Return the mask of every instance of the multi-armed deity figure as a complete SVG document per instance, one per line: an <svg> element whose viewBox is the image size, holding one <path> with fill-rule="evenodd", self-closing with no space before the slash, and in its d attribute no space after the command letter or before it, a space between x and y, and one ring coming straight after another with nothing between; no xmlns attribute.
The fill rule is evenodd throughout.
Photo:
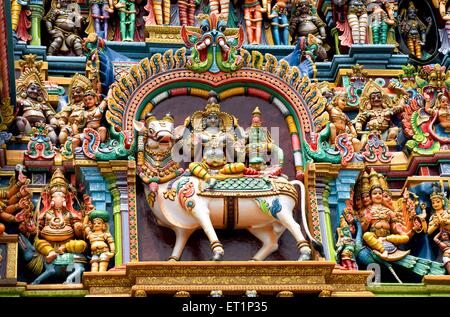
<svg viewBox="0 0 450 317"><path fill-rule="evenodd" d="M20 110L20 116L16 117L18 130L22 133L30 134L33 128L38 124L45 123L49 132L48 135L53 143L56 144L57 138L54 128L58 122L55 116L55 112L48 101L48 95L44 87L42 80L38 71L30 69L23 72L17 81L17 104Z"/></svg>
<svg viewBox="0 0 450 317"><path fill-rule="evenodd" d="M90 2L90 22L86 31L87 34L95 32L98 36L108 40L108 23L110 18L110 14L114 13L114 4L113 0L94 0Z"/></svg>
<svg viewBox="0 0 450 317"><path fill-rule="evenodd" d="M109 214L105 211L99 210L92 210L85 217L84 224L86 239L89 240L92 257L91 260L91 272L106 272L110 259L114 257L115 251L114 239L108 229Z"/></svg>
<svg viewBox="0 0 450 317"><path fill-rule="evenodd" d="M415 6L411 0L407 9L404 9L400 15L400 26L402 34L405 39L407 46L409 50L410 54L415 56L419 59L421 59L423 55L423 47L426 42L426 37L432 26L431 17L427 19L426 23L422 22L418 17L418 11Z"/></svg>
<svg viewBox="0 0 450 317"><path fill-rule="evenodd" d="M310 0L296 0L293 5L292 16L289 22L289 32L291 36L291 43L293 44L297 43L298 39L302 37L307 37L311 34L320 39L321 40L326 40L326 35L325 24L318 15Z"/></svg>
<svg viewBox="0 0 450 317"><path fill-rule="evenodd" d="M272 8L270 12L268 12L268 16L271 21L271 27L272 37L275 45L289 45L289 25L287 4L289 3L289 0L278 0Z"/></svg>
<svg viewBox="0 0 450 317"><path fill-rule="evenodd" d="M82 39L80 38L83 16L81 14L79 5L71 0L53 0L49 11L44 18L48 32L51 37L51 42L49 46L47 54L50 55L54 55L58 53L62 53L66 54L72 51L75 55L80 56L82 55Z"/></svg>
<svg viewBox="0 0 450 317"><path fill-rule="evenodd" d="M217 102L215 94L211 94L204 111L197 111L190 117L186 119L185 124L187 128L191 130L192 146L193 144L195 154L198 150L202 150L202 162L193 162L188 166L192 174L206 181L211 187L214 186L216 178L220 178L220 174L226 174L241 173L245 166L243 163L227 163L227 161L233 161L234 157L234 150L237 148L243 148L243 137L239 141L235 131L238 127L237 119L233 116L220 110L220 106Z"/></svg>
<svg viewBox="0 0 450 317"><path fill-rule="evenodd" d="M371 40L373 44L387 44L389 31L396 23L392 4L384 0L369 0L368 9L371 13L369 16L369 25L371 33Z"/></svg>
<svg viewBox="0 0 450 317"><path fill-rule="evenodd" d="M35 243L37 251L44 255L49 264L60 254L65 253L83 253L87 245L85 241L81 240L76 240L75 238L83 238L83 231L82 214L74 209L73 205L75 197L75 193L69 185L66 180L61 169L57 169L54 173L49 184L45 189L41 196L43 205L38 217L39 225L39 232Z"/></svg>
<svg viewBox="0 0 450 317"><path fill-rule="evenodd" d="M82 131L86 124L85 106L83 99L86 91L92 88L91 83L88 78L79 74L75 74L69 86L69 103L56 115L60 129L59 139L61 146L65 143L68 137L76 135Z"/></svg>
<svg viewBox="0 0 450 317"><path fill-rule="evenodd" d="M395 126L391 126L392 117L402 111L404 106L404 99L401 97L397 105L395 105L390 97L384 92L383 88L371 79L366 85L361 96L360 106L360 110L355 120L356 120L355 128L358 133L363 133L365 126L369 133L380 134L387 142L394 143L399 131L399 128ZM364 134L362 138L362 144L365 145L367 140L367 134Z"/></svg>

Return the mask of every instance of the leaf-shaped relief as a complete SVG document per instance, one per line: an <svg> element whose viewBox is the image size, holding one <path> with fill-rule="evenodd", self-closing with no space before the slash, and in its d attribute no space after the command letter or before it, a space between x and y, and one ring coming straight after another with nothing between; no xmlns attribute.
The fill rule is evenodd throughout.
<svg viewBox="0 0 450 317"><path fill-rule="evenodd" d="M274 73L276 68L277 68L278 62L275 56L271 55L273 54L266 53L265 55L265 59L266 61L264 66L263 69L268 72L273 73Z"/></svg>
<svg viewBox="0 0 450 317"><path fill-rule="evenodd" d="M252 51L252 67L256 69L262 69L264 59L262 53L261 53L258 51Z"/></svg>

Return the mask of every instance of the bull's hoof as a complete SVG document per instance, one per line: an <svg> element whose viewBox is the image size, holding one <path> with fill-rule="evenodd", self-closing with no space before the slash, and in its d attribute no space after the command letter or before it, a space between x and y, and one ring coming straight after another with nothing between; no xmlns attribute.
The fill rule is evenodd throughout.
<svg viewBox="0 0 450 317"><path fill-rule="evenodd" d="M221 261L223 260L224 252L223 250L217 250L219 251L214 251L213 254L212 260L215 261Z"/></svg>
<svg viewBox="0 0 450 317"><path fill-rule="evenodd" d="M305 261L312 260L312 252L309 246L304 246L299 250L300 252L300 256L298 260L299 261Z"/></svg>

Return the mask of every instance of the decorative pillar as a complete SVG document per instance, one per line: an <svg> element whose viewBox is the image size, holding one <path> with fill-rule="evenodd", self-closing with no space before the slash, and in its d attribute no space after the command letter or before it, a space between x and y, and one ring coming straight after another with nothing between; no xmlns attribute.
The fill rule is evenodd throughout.
<svg viewBox="0 0 450 317"><path fill-rule="evenodd" d="M136 166L135 161L121 161L97 162L102 174L108 183L108 188L111 193L113 201L114 235L116 246L116 255L115 260L117 265L138 261L138 247L137 224L136 199Z"/></svg>
<svg viewBox="0 0 450 317"><path fill-rule="evenodd" d="M32 24L31 29L31 33L32 39L30 43L30 45L34 45L39 46L41 45L41 22L42 18L44 15L44 7L42 1L36 0L38 1L31 1L30 5L29 6L31 13L31 22Z"/></svg>

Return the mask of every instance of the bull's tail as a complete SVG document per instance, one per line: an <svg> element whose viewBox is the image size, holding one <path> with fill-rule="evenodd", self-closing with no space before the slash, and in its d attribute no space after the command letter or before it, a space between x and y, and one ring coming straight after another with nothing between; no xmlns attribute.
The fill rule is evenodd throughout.
<svg viewBox="0 0 450 317"><path fill-rule="evenodd" d="M300 203L301 217L302 225L309 239L317 250L321 251L323 248L321 241L318 240L314 238L309 229L308 222L307 224L306 205L306 190L304 185L301 181L295 180L289 182L293 185L298 185L300 188Z"/></svg>

